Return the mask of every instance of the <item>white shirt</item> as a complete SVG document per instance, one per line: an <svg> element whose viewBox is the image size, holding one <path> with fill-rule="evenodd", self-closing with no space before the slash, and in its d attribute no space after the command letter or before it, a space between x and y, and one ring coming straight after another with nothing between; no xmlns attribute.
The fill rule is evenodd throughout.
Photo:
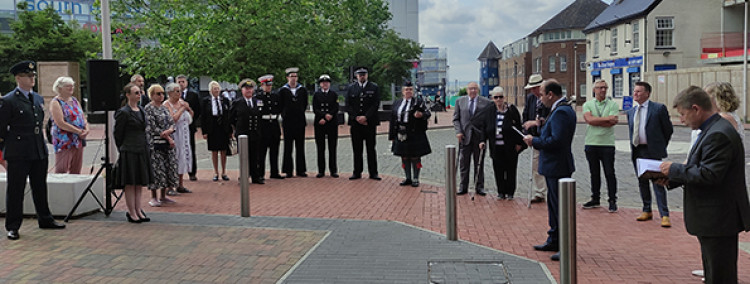
<svg viewBox="0 0 750 284"><path fill-rule="evenodd" d="M214 116L218 116L222 114L221 97L213 97L212 95L212 115Z"/></svg>
<svg viewBox="0 0 750 284"><path fill-rule="evenodd" d="M634 119L639 119L640 121L638 132L639 144L647 144L647 140L645 128L647 121L647 116L648 108L650 100L646 100L643 104L638 105L635 107L641 106L640 113L639 112L640 117L636 118L635 116ZM632 131L636 131L635 129Z"/></svg>

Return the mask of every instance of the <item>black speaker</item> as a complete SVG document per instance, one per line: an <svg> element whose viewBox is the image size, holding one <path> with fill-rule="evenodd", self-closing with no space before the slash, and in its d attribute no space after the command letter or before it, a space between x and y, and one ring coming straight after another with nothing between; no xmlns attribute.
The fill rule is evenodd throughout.
<svg viewBox="0 0 750 284"><path fill-rule="evenodd" d="M119 109L120 105L120 95L122 87L119 73L119 62L116 60L110 60L105 59L101 60L88 60L87 62L89 99L90 111L113 111Z"/></svg>

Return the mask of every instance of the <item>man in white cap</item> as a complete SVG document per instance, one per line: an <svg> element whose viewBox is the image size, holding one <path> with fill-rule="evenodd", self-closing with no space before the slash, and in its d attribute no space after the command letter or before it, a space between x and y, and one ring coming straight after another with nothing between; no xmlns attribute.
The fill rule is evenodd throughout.
<svg viewBox="0 0 750 284"><path fill-rule="evenodd" d="M336 151L338 136L338 119L337 115L339 110L338 97L337 92L330 90L331 80L330 75L324 74L319 77L318 82L321 88L314 93L312 101L313 107L313 111L315 115L313 120L314 126L315 141L317 152L317 159L318 171L317 178L322 178L325 174L325 163L326 140L328 141L328 146L329 168L331 177L338 178L337 159Z"/></svg>
<svg viewBox="0 0 750 284"><path fill-rule="evenodd" d="M297 82L299 69L296 67L292 67L285 70L288 83L281 87L278 92L281 98L282 120L284 140L284 149L282 169L287 178L292 178L296 163L296 173L298 177L307 177L304 150L304 143L306 122L305 111L308 105L308 92L306 88ZM295 159L291 158L293 150L295 153Z"/></svg>
<svg viewBox="0 0 750 284"><path fill-rule="evenodd" d="M269 153L270 173L270 178L277 179L285 178L279 174L279 165L278 165L281 130L278 119L281 112L281 103L279 94L273 91L273 75L268 74L258 78L261 88L256 96L261 102L260 106L261 118L260 124L261 132L264 138L261 142L262 149L260 153L260 168L262 173L265 173L265 167L266 153Z"/></svg>
<svg viewBox="0 0 750 284"><path fill-rule="evenodd" d="M540 88L543 82L542 76L538 74L532 74L529 79L525 89L530 92L526 97L524 109L522 115L522 119L524 122L524 127L530 135L538 136L541 124L549 112L549 109L544 106L539 99L542 93ZM546 195L546 182L544 177L538 173L539 150L533 148L532 155L533 159L532 164L534 192L534 196L531 201L533 203L543 202Z"/></svg>
<svg viewBox="0 0 750 284"><path fill-rule="evenodd" d="M377 112L380 104L380 94L378 85L368 81L368 69L365 67L358 67L355 72L358 81L348 86L346 101L346 105L348 108L348 113L354 160L354 170L350 180L360 179L363 168L363 141L366 145L367 149L367 154L369 178L375 180L382 180L378 175L377 164L377 155L375 150L376 142L376 128L380 123Z"/></svg>

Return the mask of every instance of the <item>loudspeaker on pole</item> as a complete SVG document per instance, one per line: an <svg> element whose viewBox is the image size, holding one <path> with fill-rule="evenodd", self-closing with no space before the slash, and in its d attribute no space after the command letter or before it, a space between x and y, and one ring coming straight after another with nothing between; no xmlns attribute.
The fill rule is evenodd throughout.
<svg viewBox="0 0 750 284"><path fill-rule="evenodd" d="M87 67L90 111L114 111L120 108L120 93L122 88L120 79L119 64L118 60L104 59L99 59L95 60L87 60Z"/></svg>

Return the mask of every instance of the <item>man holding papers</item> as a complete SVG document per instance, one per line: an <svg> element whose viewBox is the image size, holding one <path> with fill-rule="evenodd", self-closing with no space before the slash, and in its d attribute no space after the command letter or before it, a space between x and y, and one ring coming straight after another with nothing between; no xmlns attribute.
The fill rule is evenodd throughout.
<svg viewBox="0 0 750 284"><path fill-rule="evenodd" d="M627 116L631 143L631 156L636 172L638 171L636 158L642 158L660 160L668 156L666 149L673 132L673 127L666 107L660 103L650 101L651 85L645 82L636 82L633 95L633 99L637 104L627 112ZM639 178L639 188L643 204L643 212L637 217L637 221L645 221L653 219L651 207L652 199L648 179ZM659 212L662 218L661 227L671 227L667 202L666 191L663 186L654 183L653 186Z"/></svg>
<svg viewBox="0 0 750 284"><path fill-rule="evenodd" d="M701 88L693 86L679 93L674 102L674 106L679 113L682 122L693 129L700 129L701 132L689 154L686 164L665 162L660 165L661 172L668 178L659 180L660 184L671 187L684 186L684 215L687 232L698 237L701 248L703 267L705 271L705 283L737 283L738 233L742 231L750 231L750 204L746 188L744 164L744 147L737 132L727 120L721 118L713 108L710 98Z"/></svg>

